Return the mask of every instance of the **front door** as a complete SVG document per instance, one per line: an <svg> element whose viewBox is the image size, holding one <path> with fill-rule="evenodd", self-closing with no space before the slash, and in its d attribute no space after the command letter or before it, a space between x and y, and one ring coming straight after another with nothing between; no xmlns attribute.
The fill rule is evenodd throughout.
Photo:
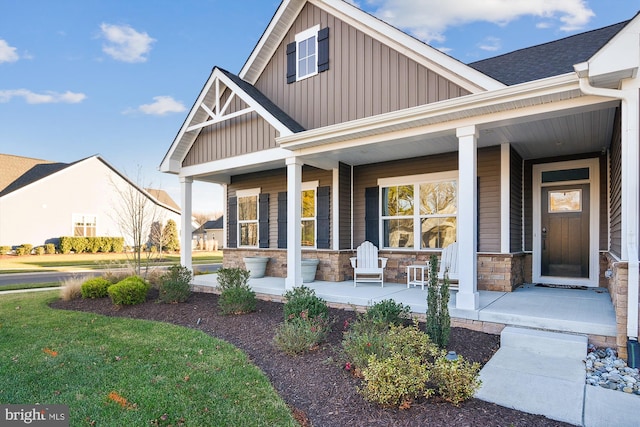
<svg viewBox="0 0 640 427"><path fill-rule="evenodd" d="M533 165L533 273L533 283L568 285L598 286L599 272L598 258L599 240L598 228L599 220L599 158Z"/></svg>
<svg viewBox="0 0 640 427"><path fill-rule="evenodd" d="M541 204L541 276L547 276L578 278L589 278L589 184L564 186L542 187Z"/></svg>

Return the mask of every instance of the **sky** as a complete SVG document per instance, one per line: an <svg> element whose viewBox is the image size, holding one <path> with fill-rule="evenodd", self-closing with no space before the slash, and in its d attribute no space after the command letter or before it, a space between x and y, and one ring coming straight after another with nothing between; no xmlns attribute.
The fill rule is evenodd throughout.
<svg viewBox="0 0 640 427"><path fill-rule="evenodd" d="M214 67L219 66L235 73L239 72L280 4L277 0L0 0L0 153L68 163L97 154L142 186L164 189L180 205L180 186L177 176L158 172L159 166ZM467 63L628 20L640 10L640 0L359 0L350 2L457 59ZM202 213L220 212L223 205L221 188L217 185L194 182L193 212Z"/></svg>

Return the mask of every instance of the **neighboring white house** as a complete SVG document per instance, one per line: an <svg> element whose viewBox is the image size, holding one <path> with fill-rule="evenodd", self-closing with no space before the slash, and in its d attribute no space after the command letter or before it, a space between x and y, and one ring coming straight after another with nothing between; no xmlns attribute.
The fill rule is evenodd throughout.
<svg viewBox="0 0 640 427"><path fill-rule="evenodd" d="M218 248L222 248L224 236L224 217L222 216L214 220L209 220L197 229L193 231L193 243L194 247L209 251L218 250Z"/></svg>
<svg viewBox="0 0 640 427"><path fill-rule="evenodd" d="M121 229L123 205L123 194L142 194L152 202L149 217L153 216L164 224L171 218L180 227L180 209L163 190L146 190L138 186L102 158L96 155L71 163L61 163L4 154L0 154L0 246L17 246L23 244L42 245L46 243L57 243L60 236L92 236L115 237L128 237Z"/></svg>

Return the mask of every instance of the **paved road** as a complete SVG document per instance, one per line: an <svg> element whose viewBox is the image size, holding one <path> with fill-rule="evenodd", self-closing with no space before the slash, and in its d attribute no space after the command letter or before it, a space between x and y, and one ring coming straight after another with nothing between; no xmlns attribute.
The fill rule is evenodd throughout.
<svg viewBox="0 0 640 427"><path fill-rule="evenodd" d="M56 271L52 272L24 273L0 274L0 288L7 285L29 283L37 283L58 282L70 277L79 276L83 276L90 277L99 275L105 270L83 270L85 271L61 272ZM197 271L204 272L210 272L215 271L221 268L221 264L203 264L195 265L194 267Z"/></svg>

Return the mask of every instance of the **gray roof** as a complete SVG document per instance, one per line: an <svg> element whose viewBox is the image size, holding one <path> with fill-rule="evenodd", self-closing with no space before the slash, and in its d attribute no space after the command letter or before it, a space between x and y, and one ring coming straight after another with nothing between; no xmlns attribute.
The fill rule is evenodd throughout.
<svg viewBox="0 0 640 427"><path fill-rule="evenodd" d="M194 233L192 234L200 234L207 230L210 230L223 229L224 225L224 217L222 216L215 220L210 220L206 222L198 228L192 232Z"/></svg>
<svg viewBox="0 0 640 427"><path fill-rule="evenodd" d="M279 121L294 133L301 132L305 130L302 126L276 105L256 88L251 84L242 79L238 76L230 72L219 67L216 67L241 88L245 93L256 101Z"/></svg>
<svg viewBox="0 0 640 427"><path fill-rule="evenodd" d="M4 196L37 181L71 166L71 164L65 163L44 163L35 165L26 171L2 190L0 193L0 197Z"/></svg>
<svg viewBox="0 0 640 427"><path fill-rule="evenodd" d="M547 43L522 49L495 57L467 64L471 67L507 85L513 85L568 73L574 71L573 65L587 61L622 29L629 21L582 33Z"/></svg>

